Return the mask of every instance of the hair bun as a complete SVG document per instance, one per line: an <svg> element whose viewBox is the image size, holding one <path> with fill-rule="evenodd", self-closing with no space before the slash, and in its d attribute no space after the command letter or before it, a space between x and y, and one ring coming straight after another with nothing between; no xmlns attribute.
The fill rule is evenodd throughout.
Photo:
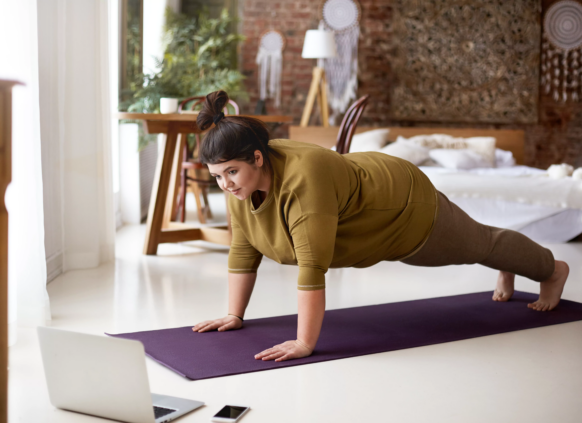
<svg viewBox="0 0 582 423"><path fill-rule="evenodd" d="M207 95L203 105L203 109L199 114L197 118L197 124L200 130L204 131L212 126L217 119L216 123L223 117L223 109L228 104L229 100L228 94L224 91L220 90L211 93ZM218 115L221 117L217 120Z"/></svg>

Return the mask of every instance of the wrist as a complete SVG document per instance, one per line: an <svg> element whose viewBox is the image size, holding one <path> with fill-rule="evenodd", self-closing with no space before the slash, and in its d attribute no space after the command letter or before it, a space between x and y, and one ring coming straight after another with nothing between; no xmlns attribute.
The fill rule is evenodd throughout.
<svg viewBox="0 0 582 423"><path fill-rule="evenodd" d="M240 319L241 323L242 322L244 321L243 317L240 316L236 314L230 313L228 313L229 316L233 316L239 319Z"/></svg>
<svg viewBox="0 0 582 423"><path fill-rule="evenodd" d="M311 347L307 344L298 339L296 339L295 342L299 345L308 350L311 352L312 352L314 348Z"/></svg>

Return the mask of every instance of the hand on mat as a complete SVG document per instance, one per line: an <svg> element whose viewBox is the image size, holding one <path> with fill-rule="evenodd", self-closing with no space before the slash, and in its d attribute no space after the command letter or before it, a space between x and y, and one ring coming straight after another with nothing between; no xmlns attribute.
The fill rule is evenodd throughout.
<svg viewBox="0 0 582 423"><path fill-rule="evenodd" d="M230 315L218 319L205 321L197 324L191 329L195 332L203 332L215 330L224 331L238 329L242 328L242 321L237 317Z"/></svg>
<svg viewBox="0 0 582 423"><path fill-rule="evenodd" d="M255 359L261 359L264 361L274 360L277 362L310 356L313 350L300 341L296 340L291 341L287 341L281 344L275 346L260 353L255 355Z"/></svg>

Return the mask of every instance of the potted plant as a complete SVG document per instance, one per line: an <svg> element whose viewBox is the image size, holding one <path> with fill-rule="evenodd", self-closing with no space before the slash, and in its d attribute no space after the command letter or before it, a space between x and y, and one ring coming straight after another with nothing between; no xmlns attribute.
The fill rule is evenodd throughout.
<svg viewBox="0 0 582 423"><path fill-rule="evenodd" d="M168 7L165 13L164 41L165 49L163 58L158 64L159 71L157 73L137 75L131 84L127 99L120 104L120 109L132 112L155 113L160 112L160 99L164 97L182 99L193 96L202 96L220 89L227 91L231 97L241 101L247 100L248 96L243 86L244 77L237 67L237 45L246 38L230 31L236 20L229 16L228 10L224 8L218 18L210 18L207 8L203 10L196 18L174 12ZM140 148L144 147L153 137L140 136Z"/></svg>

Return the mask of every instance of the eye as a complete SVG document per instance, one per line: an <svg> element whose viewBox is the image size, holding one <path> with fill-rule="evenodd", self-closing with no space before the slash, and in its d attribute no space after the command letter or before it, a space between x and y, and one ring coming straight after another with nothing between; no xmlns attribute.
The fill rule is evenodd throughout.
<svg viewBox="0 0 582 423"><path fill-rule="evenodd" d="M236 170L232 170L228 173L232 175L233 175L237 173L237 171Z"/></svg>
<svg viewBox="0 0 582 423"><path fill-rule="evenodd" d="M220 179L220 175L215 175L213 176L217 179Z"/></svg>

